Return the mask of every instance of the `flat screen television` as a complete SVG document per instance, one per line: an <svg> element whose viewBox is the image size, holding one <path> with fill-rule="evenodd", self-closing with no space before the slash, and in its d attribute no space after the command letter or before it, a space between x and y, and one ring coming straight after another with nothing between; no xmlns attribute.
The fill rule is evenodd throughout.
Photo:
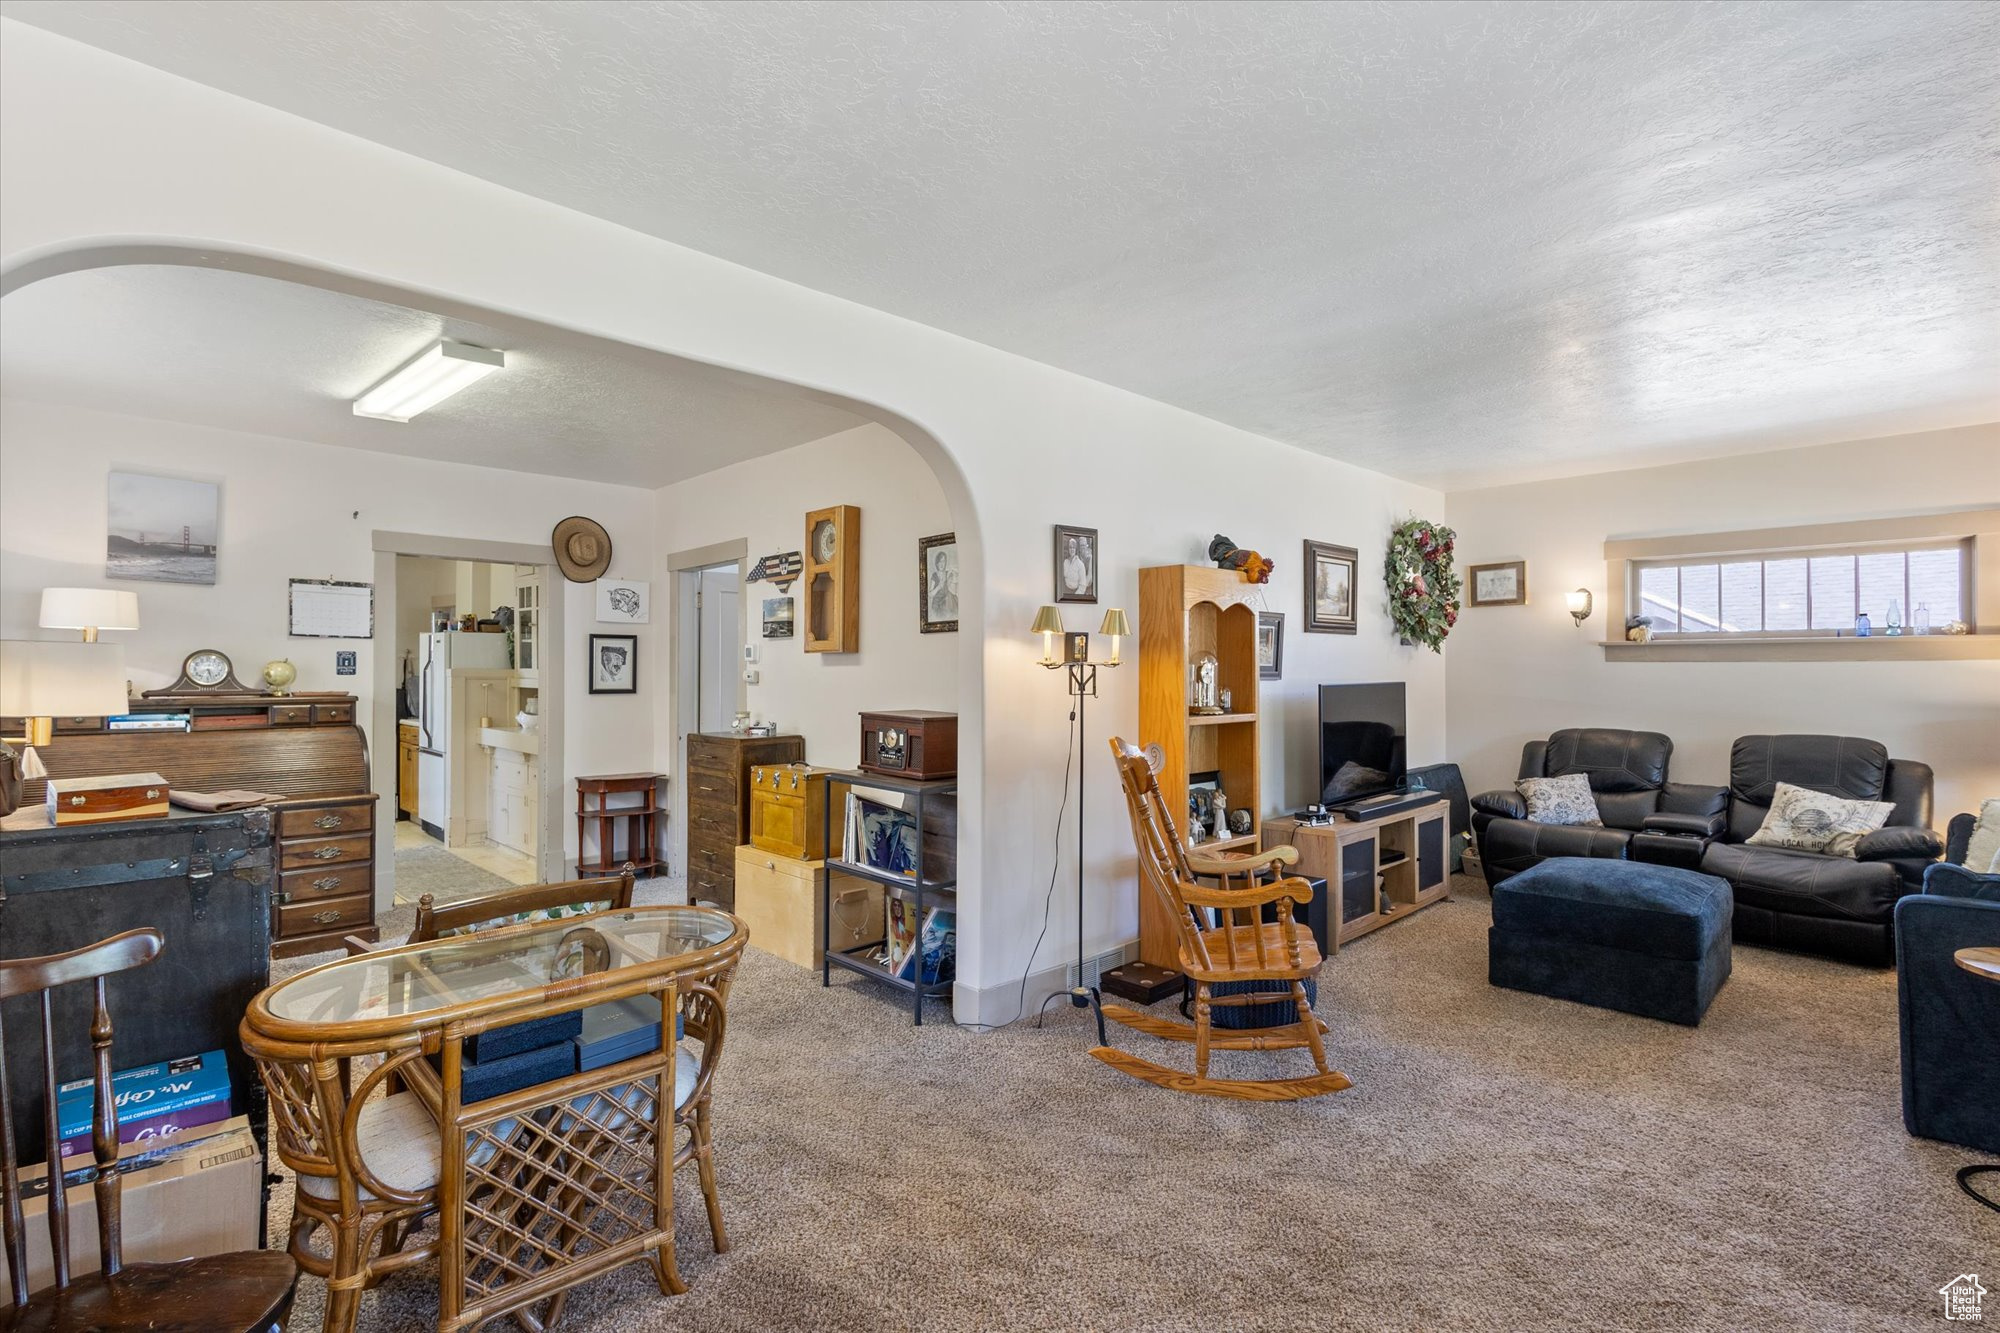
<svg viewBox="0 0 2000 1333"><path fill-rule="evenodd" d="M1320 804L1332 807L1402 790L1406 782L1406 725L1405 686L1401 681L1363 684L1321 685L1319 693L1321 784Z"/></svg>

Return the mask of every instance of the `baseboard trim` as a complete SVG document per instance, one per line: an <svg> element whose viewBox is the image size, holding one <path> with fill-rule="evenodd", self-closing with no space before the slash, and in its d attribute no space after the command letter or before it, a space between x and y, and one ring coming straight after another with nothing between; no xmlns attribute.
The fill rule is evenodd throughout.
<svg viewBox="0 0 2000 1333"><path fill-rule="evenodd" d="M1048 998L1065 994L1074 983L1076 963L1073 958L1036 970L1028 976L1024 994L1020 977L985 988L977 988L963 982L956 983L952 994L954 1019L961 1026L1001 1027L1024 1018L1031 1023ZM1101 972L1137 956L1138 942L1134 939L1086 960L1085 969L1087 979L1094 984Z"/></svg>

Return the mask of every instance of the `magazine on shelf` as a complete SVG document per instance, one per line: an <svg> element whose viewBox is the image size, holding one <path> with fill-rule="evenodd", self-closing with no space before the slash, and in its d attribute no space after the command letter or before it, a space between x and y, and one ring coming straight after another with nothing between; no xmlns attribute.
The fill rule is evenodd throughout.
<svg viewBox="0 0 2000 1333"><path fill-rule="evenodd" d="M955 911L934 907L926 913L916 948L907 948L899 959L892 964L898 977L927 985L955 978ZM917 974L919 956L921 960L921 977ZM914 905L909 903L910 914L914 915Z"/></svg>
<svg viewBox="0 0 2000 1333"><path fill-rule="evenodd" d="M917 876L919 844L915 815L896 804L851 792L847 796L844 830L844 847L847 859L859 865L913 879Z"/></svg>

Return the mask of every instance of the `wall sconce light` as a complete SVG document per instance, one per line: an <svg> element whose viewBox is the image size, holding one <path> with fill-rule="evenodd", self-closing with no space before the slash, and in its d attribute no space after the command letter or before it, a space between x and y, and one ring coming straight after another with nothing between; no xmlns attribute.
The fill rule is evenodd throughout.
<svg viewBox="0 0 2000 1333"><path fill-rule="evenodd" d="M1587 589L1579 588L1566 595L1567 608L1578 628L1590 616L1593 606L1592 593Z"/></svg>

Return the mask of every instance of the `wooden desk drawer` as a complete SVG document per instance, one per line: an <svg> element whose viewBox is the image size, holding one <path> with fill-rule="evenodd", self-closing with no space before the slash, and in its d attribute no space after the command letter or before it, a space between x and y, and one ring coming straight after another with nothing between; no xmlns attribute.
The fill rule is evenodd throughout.
<svg viewBox="0 0 2000 1333"><path fill-rule="evenodd" d="M351 805L280 810L278 821L278 835L282 838L323 838L337 833L366 831L373 827L373 801Z"/></svg>
<svg viewBox="0 0 2000 1333"><path fill-rule="evenodd" d="M333 865L327 868L291 871L280 874L279 901L297 903L310 900L370 893L372 889L372 865L347 863Z"/></svg>
<svg viewBox="0 0 2000 1333"><path fill-rule="evenodd" d="M274 933L279 936L291 936L368 923L372 920L372 897L366 894L291 903L277 907L277 929Z"/></svg>
<svg viewBox="0 0 2000 1333"><path fill-rule="evenodd" d="M721 774L695 769L687 775L690 807L723 810L739 808L744 802L744 789L741 777L733 774Z"/></svg>
<svg viewBox="0 0 2000 1333"><path fill-rule="evenodd" d="M307 703L273 705L269 710L269 723L274 726L309 725L312 720L312 706Z"/></svg>
<svg viewBox="0 0 2000 1333"><path fill-rule="evenodd" d="M354 720L354 705L346 703L318 704L312 706L312 721L316 724L351 724Z"/></svg>
<svg viewBox="0 0 2000 1333"><path fill-rule="evenodd" d="M367 860L372 856L373 838L368 833L349 836L308 839L282 842L279 847L279 864L281 870L307 869L327 864Z"/></svg>

